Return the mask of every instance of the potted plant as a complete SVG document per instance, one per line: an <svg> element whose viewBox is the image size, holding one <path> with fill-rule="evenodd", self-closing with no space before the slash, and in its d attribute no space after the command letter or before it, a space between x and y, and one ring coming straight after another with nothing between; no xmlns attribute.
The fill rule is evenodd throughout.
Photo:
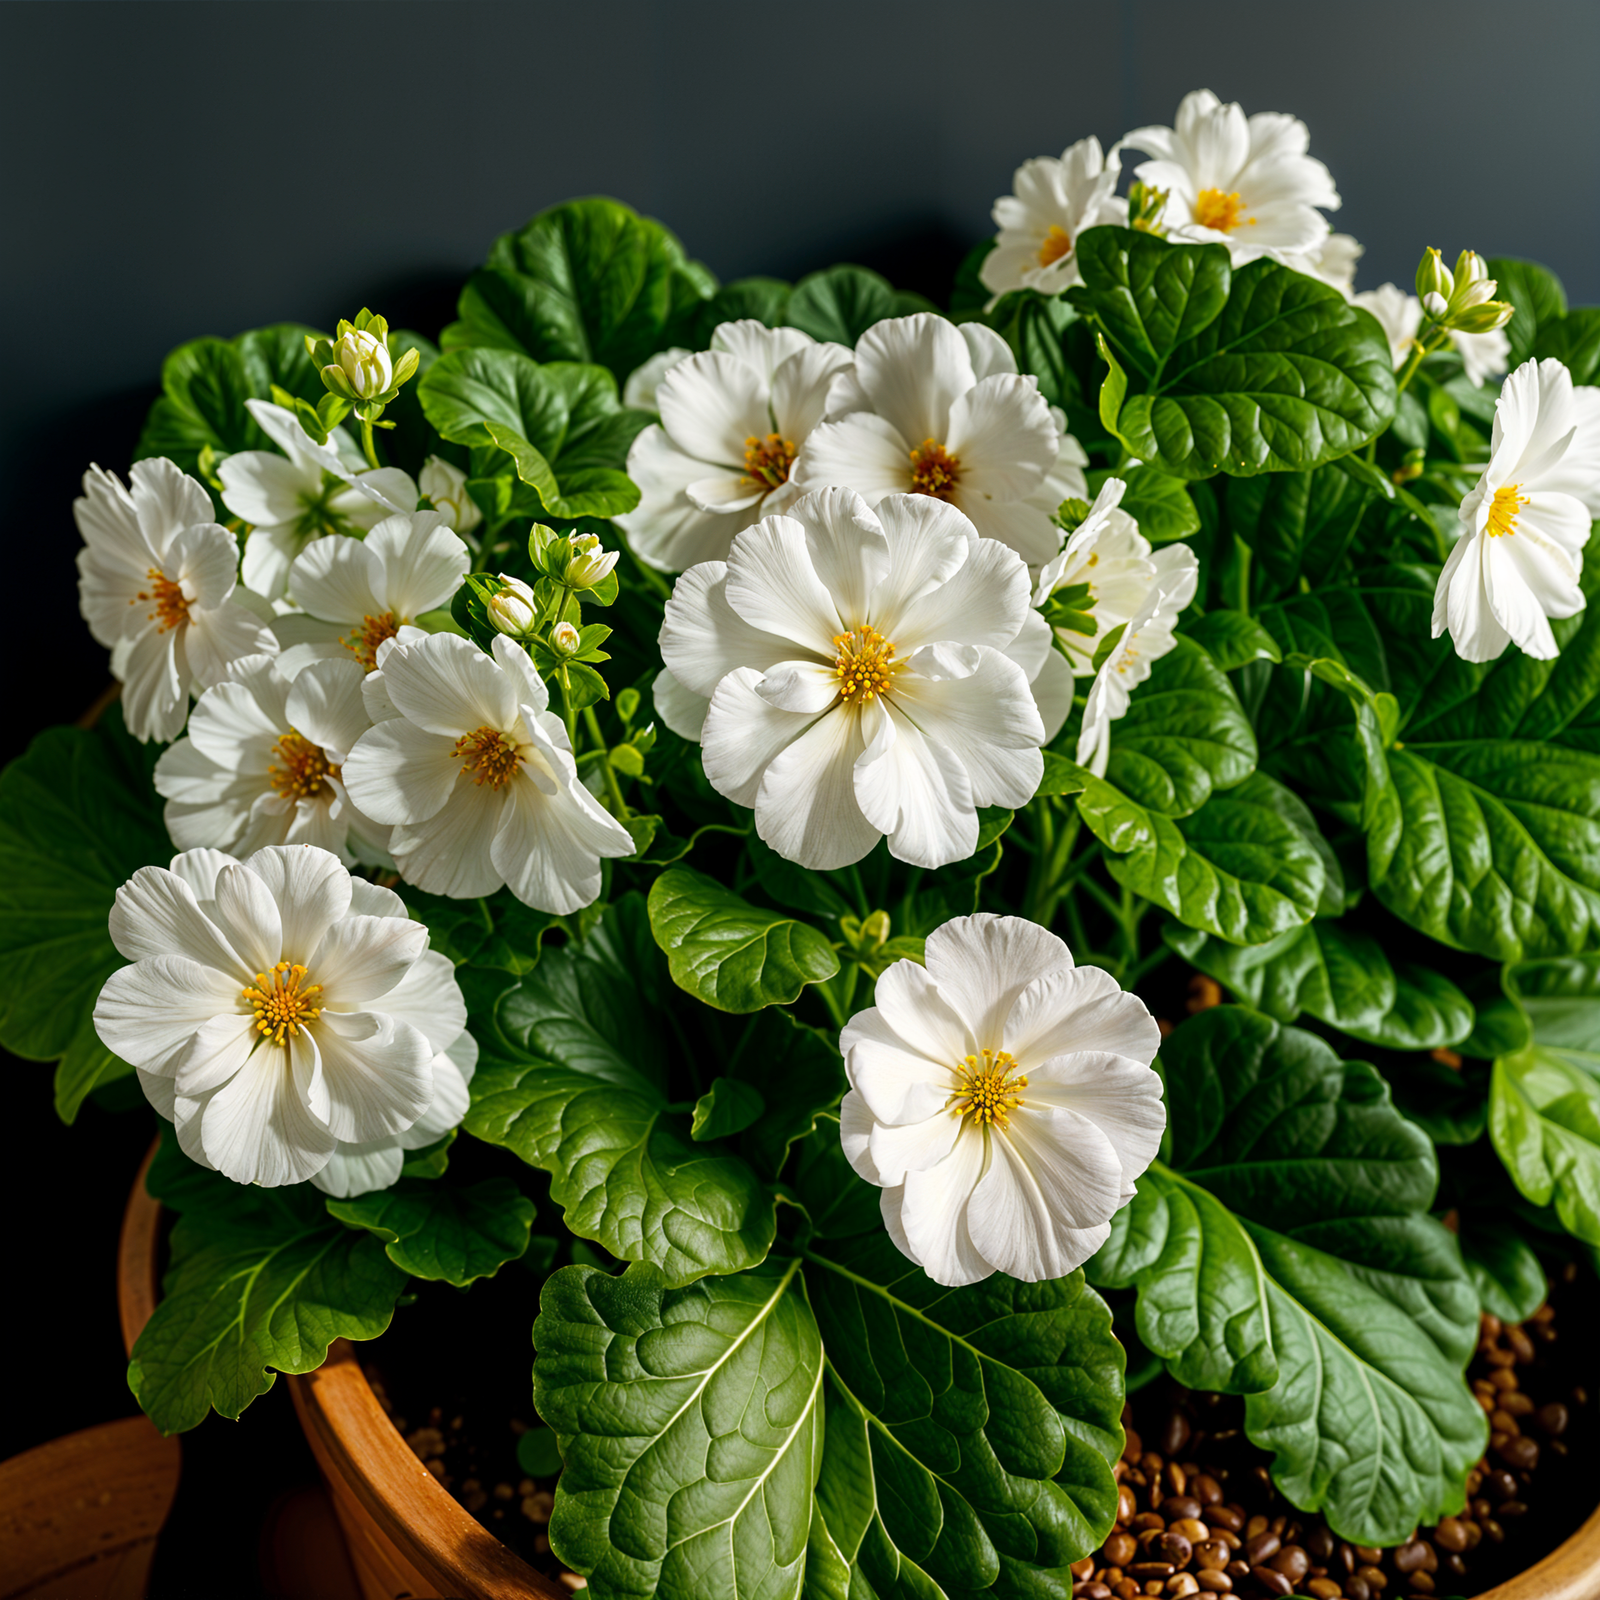
<svg viewBox="0 0 1600 1600"><path fill-rule="evenodd" d="M84 615L124 687L94 728L49 730L0 780L9 952L0 1040L57 1068L57 1103L149 1102L163 1129L134 1211L150 1242L154 1201L174 1216L160 1298L131 1347L130 1386L164 1432L234 1415L285 1372L371 1593L758 1595L1467 1595L1531 1567L1507 1592L1597 1594L1592 1479L1596 1426L1591 1316L1600 1233L1600 627L1586 611L1600 474L1596 324L1540 266L1425 251L1415 288L1351 292L1358 247L1325 220L1339 198L1294 118L1245 115L1199 91L1162 127L1025 164L943 311L858 267L721 285L660 225L604 199L559 205L496 243L436 343L367 311L328 334L283 324L174 351L128 478L91 467L77 508ZM517 1465L502 1484L468 1474L470 1423L401 1396L466 1380L503 1396ZM432 1369L422 1326L460 1331L467 1357Z"/></svg>

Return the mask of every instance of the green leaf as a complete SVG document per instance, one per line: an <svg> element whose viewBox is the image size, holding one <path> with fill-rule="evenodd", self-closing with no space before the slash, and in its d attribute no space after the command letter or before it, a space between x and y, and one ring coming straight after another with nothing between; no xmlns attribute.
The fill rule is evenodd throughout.
<svg viewBox="0 0 1600 1600"><path fill-rule="evenodd" d="M937 309L921 296L897 291L877 273L858 266L840 265L810 274L795 285L788 301L786 322L818 340L837 343L853 348L859 337L878 321Z"/></svg>
<svg viewBox="0 0 1600 1600"><path fill-rule="evenodd" d="M1501 973L1505 995L1515 1004L1525 1020L1528 1035L1540 1048L1600 1079L1600 953L1580 956L1511 963Z"/></svg>
<svg viewBox="0 0 1600 1600"><path fill-rule="evenodd" d="M1262 599L1293 591L1303 574L1313 583L1323 582L1334 572L1374 497L1371 488L1345 470L1343 461L1324 465L1311 472L1292 472L1231 479L1226 490L1227 516L1234 531L1250 545L1258 564L1252 576L1252 593Z"/></svg>
<svg viewBox="0 0 1600 1600"><path fill-rule="evenodd" d="M690 1136L696 1141L723 1138L745 1131L760 1118L765 1108L764 1096L754 1085L724 1076L714 1078L709 1089L698 1098L694 1110Z"/></svg>
<svg viewBox="0 0 1600 1600"><path fill-rule="evenodd" d="M238 351L229 341L204 337L184 344L171 352L162 365L162 396L153 404L134 450L133 460L165 455L191 475L197 471L199 453L207 446L224 453L265 447L268 443L244 405L252 392Z"/></svg>
<svg viewBox="0 0 1600 1600"><path fill-rule="evenodd" d="M838 958L821 932L791 917L754 907L709 877L679 864L665 870L650 888L648 905L652 932L667 957L673 982L718 1010L743 1013L794 1001L807 984L825 981L839 970Z"/></svg>
<svg viewBox="0 0 1600 1600"><path fill-rule="evenodd" d="M1513 370L1533 354L1541 331L1546 324L1561 318L1567 310L1565 289L1558 277L1538 264L1513 258L1495 257L1487 261L1489 272L1497 281L1496 298L1510 302L1516 309L1505 330L1510 342L1508 370Z"/></svg>
<svg viewBox="0 0 1600 1600"><path fill-rule="evenodd" d="M1183 634L1203 648L1223 672L1233 671L1257 659L1275 663L1282 661L1281 651L1270 633L1255 620L1236 610L1216 610L1184 621Z"/></svg>
<svg viewBox="0 0 1600 1600"><path fill-rule="evenodd" d="M126 964L111 943L107 925L117 889L141 866L167 863L173 854L150 777L159 747L137 745L124 731L119 707L111 707L93 730L65 727L47 729L0 777L0 1045L27 1060L63 1059L57 1075L56 1105L63 1120L71 1122L91 1089L133 1070L103 1049L92 1026L92 1009L109 974Z"/></svg>
<svg viewBox="0 0 1600 1600"><path fill-rule="evenodd" d="M1508 1322L1520 1322L1530 1317L1547 1295L1546 1275L1537 1255L1512 1225L1484 1220L1471 1209L1463 1213L1459 1238L1462 1255L1484 1310Z"/></svg>
<svg viewBox="0 0 1600 1600"><path fill-rule="evenodd" d="M695 317L692 343L697 349L706 347L715 328L726 322L749 319L756 320L771 328L784 325L792 287L781 280L754 275L724 285L700 305Z"/></svg>
<svg viewBox="0 0 1600 1600"><path fill-rule="evenodd" d="M954 1292L937 1286L903 1258L881 1231L806 1252L805 1287L821 1333L827 1365L825 1446L817 1487L809 1591L816 1594L823 1572L855 1564L877 1594L1062 1594L1071 1584L1067 1566L1102 1541L1115 1515L1116 1491L1110 1468L1122 1445L1123 1351L1112 1335L1108 1309L1076 1273L1053 1282L1023 1285L1001 1274Z"/></svg>
<svg viewBox="0 0 1600 1600"><path fill-rule="evenodd" d="M169 1434L197 1426L210 1408L232 1419L275 1381L275 1371L305 1373L321 1365L334 1338L371 1339L386 1330L406 1277L371 1234L346 1228L328 1215L322 1196L308 1184L270 1190L241 1186L179 1158L189 1171L167 1186L153 1165L149 1185L168 1207L183 1211L171 1237L171 1264L163 1280L163 1295L130 1354L129 1385L142 1408L161 1431ZM176 1144L164 1131L162 1153Z"/></svg>
<svg viewBox="0 0 1600 1600"><path fill-rule="evenodd" d="M1133 230L1096 227L1079 236L1078 257L1084 281L1073 302L1095 316L1118 351L1133 391L1111 408L1117 434L1138 458L1188 478L1306 470L1355 450L1387 425L1395 408L1395 380L1387 344L1375 318L1346 302L1338 290L1263 257L1231 272L1223 247L1172 244Z"/></svg>
<svg viewBox="0 0 1600 1600"><path fill-rule="evenodd" d="M528 1476L536 1478L555 1478L563 1469L558 1440L553 1430L547 1427L534 1427L519 1435L517 1443L517 1458L519 1469Z"/></svg>
<svg viewBox="0 0 1600 1600"><path fill-rule="evenodd" d="M467 446L492 446L510 455L520 481L535 492L529 512L563 518L609 517L634 509L640 494L622 469L633 438L649 423L649 414L620 405L613 377L603 367L555 361L542 366L516 351L489 349L456 350L436 360L417 388L425 415L443 437Z"/></svg>
<svg viewBox="0 0 1600 1600"><path fill-rule="evenodd" d="M1091 472L1088 476L1090 492L1095 495L1108 477L1121 477L1127 486L1119 508L1137 520L1141 536L1158 545L1185 538L1200 529L1200 518L1186 483L1153 465L1140 465L1129 468Z"/></svg>
<svg viewBox="0 0 1600 1600"><path fill-rule="evenodd" d="M1138 804L1169 817L1186 817L1198 810L1216 790L1234 789L1255 771L1256 738L1227 678L1203 648L1180 635L1173 650L1154 663L1147 683L1132 697L1127 714L1116 725L1106 777Z"/></svg>
<svg viewBox="0 0 1600 1600"><path fill-rule="evenodd" d="M735 1600L777 1600L798 1594L804 1565L812 1488L822 1450L823 1353L817 1325L798 1281L799 1262L771 1262L751 1272L670 1289L652 1269L633 1266L619 1279L574 1265L547 1280L535 1329L535 1405L558 1435L564 1464L550 1526L552 1549L601 1596L658 1595L665 1600L694 1600L713 1594Z"/></svg>
<svg viewBox="0 0 1600 1600"><path fill-rule="evenodd" d="M1339 1535L1356 1542L1390 1544L1461 1505L1465 1476L1485 1447L1486 1420L1460 1377L1477 1339L1477 1300L1450 1235L1428 1215L1439 1173L1429 1138L1395 1112L1382 1079L1366 1064L1341 1062L1323 1041L1240 1007L1222 1006L1194 1017L1165 1039L1160 1060L1168 1089L1172 1155L1140 1181L1138 1198L1114 1221L1112 1238L1088 1268L1093 1281L1137 1285L1139 1335L1185 1384L1247 1391L1246 1430L1253 1441L1275 1453L1274 1478L1295 1506L1324 1512Z"/></svg>
<svg viewBox="0 0 1600 1600"><path fill-rule="evenodd" d="M1531 354L1538 359L1555 358L1567 366L1576 385L1593 385L1600 372L1600 308L1581 308L1558 318L1539 322ZM1521 315L1520 311L1512 319L1513 326Z"/></svg>
<svg viewBox="0 0 1600 1600"><path fill-rule="evenodd" d="M568 920L532 909L503 889L486 898L466 900L429 895L402 882L395 886L414 919L429 927L430 947L458 964L470 962L477 967L501 970L520 975L538 965L545 936L553 929L565 928Z"/></svg>
<svg viewBox="0 0 1600 1600"><path fill-rule="evenodd" d="M677 239L661 225L612 200L586 198L542 211L521 229L498 238L484 267L469 278L458 309L462 321L444 330L444 347L484 346L521 352L540 362L569 361L607 366L619 384L653 352L671 345L716 285L704 268L687 260Z"/></svg>
<svg viewBox="0 0 1600 1600"><path fill-rule="evenodd" d="M365 1230L383 1241L389 1260L411 1276L465 1287L477 1278L490 1276L526 1250L536 1208L505 1178L491 1178L470 1186L455 1187L437 1183L403 1180L392 1188L344 1200L328 1199L326 1208L331 1216L349 1226Z"/></svg>
<svg viewBox="0 0 1600 1600"><path fill-rule="evenodd" d="M1184 924L1237 944L1258 944L1310 921L1323 899L1330 857L1303 803L1281 785L1259 771L1233 789L1213 796L1193 815L1175 821L1138 805L1107 783L1094 782L1079 796L1078 805L1095 836L1116 853L1106 863L1114 879L1175 915Z"/></svg>

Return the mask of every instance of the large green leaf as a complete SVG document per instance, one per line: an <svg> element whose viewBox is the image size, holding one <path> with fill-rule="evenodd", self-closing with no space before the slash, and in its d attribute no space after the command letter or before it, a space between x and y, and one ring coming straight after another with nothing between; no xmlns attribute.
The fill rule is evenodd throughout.
<svg viewBox="0 0 1600 1600"><path fill-rule="evenodd" d="M785 321L820 341L839 343L852 348L866 330L883 319L936 310L933 304L920 296L897 291L879 274L858 266L840 265L807 275L795 285L787 303Z"/></svg>
<svg viewBox="0 0 1600 1600"><path fill-rule="evenodd" d="M1244 1001L1281 1022L1293 1022L1304 1012L1355 1038L1395 1050L1420 1051L1460 1044L1472 1032L1475 1011L1466 996L1442 974L1407 964L1393 966L1380 943L1368 934L1321 917L1260 946L1239 947L1190 929L1168 926L1163 935L1173 948Z"/></svg>
<svg viewBox="0 0 1600 1600"><path fill-rule="evenodd" d="M1479 1296L1483 1310L1509 1323L1527 1320L1545 1299L1549 1288L1540 1259L1512 1223L1489 1221L1471 1209L1462 1213L1458 1235L1464 1261Z"/></svg>
<svg viewBox="0 0 1600 1600"><path fill-rule="evenodd" d="M1490 274L1497 279L1496 298L1511 302L1515 309L1506 331L1510 343L1509 368L1513 370L1532 355L1546 326L1563 318L1567 308L1565 291L1560 279L1543 266L1514 258L1496 257L1487 261Z"/></svg>
<svg viewBox="0 0 1600 1600"><path fill-rule="evenodd" d="M782 913L756 908L711 878L679 864L663 871L649 891L649 916L656 941L666 953L673 982L718 1010L743 1013L795 1000L806 985L827 980L839 970L838 958L828 940L816 929Z"/></svg>
<svg viewBox="0 0 1600 1600"><path fill-rule="evenodd" d="M1254 772L1257 740L1228 680L1203 647L1180 636L1173 650L1153 664L1148 682L1132 697L1127 713L1115 727L1107 777L1129 797L1146 808L1170 817L1185 817L1198 810L1216 790L1234 789Z"/></svg>
<svg viewBox="0 0 1600 1600"><path fill-rule="evenodd" d="M1229 524L1251 547L1257 564L1252 573L1252 593L1260 600L1293 591L1304 573L1314 584L1324 581L1335 569L1374 495L1369 485L1351 476L1340 463L1328 463L1308 473L1296 472L1231 479L1227 485L1226 500Z"/></svg>
<svg viewBox="0 0 1600 1600"><path fill-rule="evenodd" d="M1167 1038L1160 1056L1169 1096L1170 1160L1154 1165L1089 1271L1096 1282L1137 1285L1140 1338L1187 1384L1247 1392L1246 1427L1252 1440L1275 1452L1274 1477L1301 1509L1323 1510L1341 1536L1364 1543L1390 1544L1461 1505L1466 1473L1484 1449L1486 1423L1460 1376L1477 1338L1477 1299L1450 1235L1428 1215L1439 1173L1430 1140L1394 1110L1381 1077L1366 1064L1341 1062L1323 1041L1238 1006L1203 1012Z"/></svg>
<svg viewBox="0 0 1600 1600"><path fill-rule="evenodd" d="M558 518L610 517L635 508L640 494L622 468L633 439L649 422L649 414L619 405L615 379L603 367L562 361L541 365L515 350L466 349L449 352L434 363L418 386L427 420L447 439L471 446L489 446L509 454L519 480L533 490L538 502L532 509Z"/></svg>
<svg viewBox="0 0 1600 1600"><path fill-rule="evenodd" d="M565 1464L550 1525L552 1548L600 1597L660 1595L665 1600L695 1600L710 1594L734 1600L784 1600L798 1594L803 1577L811 1497L822 1449L821 1390L824 1366L819 1331L798 1280L799 1262L773 1262L749 1272L669 1289L652 1267L633 1266L619 1279L580 1266L568 1267L546 1281L535 1327L535 1404L558 1436Z"/></svg>
<svg viewBox="0 0 1600 1600"><path fill-rule="evenodd" d="M1600 1079L1600 953L1588 955L1511 963L1502 970L1504 993L1515 1004L1525 1020L1529 1039L1548 1052Z"/></svg>
<svg viewBox="0 0 1600 1600"><path fill-rule="evenodd" d="M150 776L159 749L136 744L124 731L119 707L111 707L93 730L65 727L46 729L0 778L0 1045L29 1060L62 1059L56 1082L56 1108L69 1123L92 1088L133 1070L101 1046L92 1024L92 1008L107 977L125 963L110 941L107 923L117 890L139 867L169 862L172 852Z"/></svg>
<svg viewBox="0 0 1600 1600"><path fill-rule="evenodd" d="M1139 805L1107 782L1090 779L1077 799L1080 811L1097 837L1113 852L1107 866L1117 880L1170 912L1186 925L1237 944L1258 944L1309 921L1320 906L1328 880L1328 853L1305 806L1289 791L1259 771L1225 793L1215 794L1191 816L1174 820Z"/></svg>
<svg viewBox="0 0 1600 1600"><path fill-rule="evenodd" d="M165 1434L200 1424L210 1408L232 1419L272 1385L276 1372L305 1373L321 1365L334 1338L372 1339L384 1331L407 1278L372 1234L347 1227L329 1215L322 1196L308 1184L268 1190L237 1184L188 1162L167 1131L146 1185L167 1207L182 1212L171 1238L171 1264L163 1280L163 1296L131 1352L128 1383L143 1409Z"/></svg>
<svg viewBox="0 0 1600 1600"><path fill-rule="evenodd" d="M687 260L677 239L664 227L615 201L597 198L571 201L540 213L522 228L497 238L485 266L470 277L457 307L462 320L443 331L444 347L483 346L521 352L540 362L567 361L607 366L619 384L651 354L677 342L717 283L704 268Z"/></svg>
<svg viewBox="0 0 1600 1600"><path fill-rule="evenodd" d="M1084 281L1073 302L1096 317L1117 352L1130 392L1102 396L1102 414L1134 455L1185 478L1306 470L1355 450L1387 425L1395 409L1395 380L1386 340L1374 318L1346 302L1340 291L1263 257L1233 272L1222 247L1173 244L1134 230L1096 227L1079 236L1077 250Z"/></svg>
<svg viewBox="0 0 1600 1600"><path fill-rule="evenodd" d="M526 1250L536 1208L505 1178L491 1178L467 1187L405 1179L391 1188L344 1200L327 1200L327 1212L338 1220L371 1233L382 1241L391 1262L412 1276L465 1287L477 1278L490 1276Z"/></svg>
<svg viewBox="0 0 1600 1600"><path fill-rule="evenodd" d="M1103 1540L1115 1513L1116 1491L1110 1468L1121 1447L1122 1350L1112 1334L1108 1309L1076 1273L1052 1282L1023 1285L1002 1275L954 1292L933 1284L878 1231L814 1248L806 1254L804 1283L821 1332L827 1364L825 1445L817 1489L805 1594L852 1595L851 1567L881 1596L1067 1596L1072 1582L1067 1566Z"/></svg>
<svg viewBox="0 0 1600 1600"><path fill-rule="evenodd" d="M661 957L628 933L629 918L644 922L635 899L613 905L588 941L546 953L539 967L514 984L502 973L462 968L472 1030L481 1048L465 1128L550 1174L552 1198L564 1208L567 1227L625 1259L652 1262L671 1284L683 1284L709 1273L738 1271L761 1262L774 1238L773 1200L749 1165L720 1143L693 1141L688 1116L667 1109L665 1040L672 1032L659 998Z"/></svg>

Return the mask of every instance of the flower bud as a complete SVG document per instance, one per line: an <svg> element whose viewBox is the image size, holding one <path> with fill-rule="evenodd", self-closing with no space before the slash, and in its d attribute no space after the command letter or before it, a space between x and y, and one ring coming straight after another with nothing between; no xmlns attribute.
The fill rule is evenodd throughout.
<svg viewBox="0 0 1600 1600"><path fill-rule="evenodd" d="M1165 230L1162 223L1170 191L1157 189L1136 180L1131 184L1128 196L1130 228L1159 237L1165 236Z"/></svg>
<svg viewBox="0 0 1600 1600"><path fill-rule="evenodd" d="M592 588L604 579L618 563L620 552L602 550L598 536L593 534L570 534L567 540L569 550L563 582L575 591Z"/></svg>
<svg viewBox="0 0 1600 1600"><path fill-rule="evenodd" d="M385 341L372 332L351 327L342 333L334 349L338 365L351 392L358 399L371 400L386 392L391 385L393 370Z"/></svg>
<svg viewBox="0 0 1600 1600"><path fill-rule="evenodd" d="M1452 315L1449 325L1453 330L1467 334L1483 334L1505 326L1513 316L1514 308L1510 303L1491 300Z"/></svg>
<svg viewBox="0 0 1600 1600"><path fill-rule="evenodd" d="M422 468L419 478L419 489L448 520L449 524L458 535L466 535L482 521L482 512L466 490L467 476L459 468L437 456L430 456Z"/></svg>
<svg viewBox="0 0 1600 1600"><path fill-rule="evenodd" d="M1443 262L1439 250L1429 247L1425 252L1416 272L1415 289L1425 308L1429 307L1429 297L1435 295L1447 300L1454 289L1453 275Z"/></svg>
<svg viewBox="0 0 1600 1600"><path fill-rule="evenodd" d="M538 608L536 599L530 587L519 579L501 573L500 582L505 586L487 601L486 609L490 619L500 632L516 637L523 637L532 631L537 619Z"/></svg>
<svg viewBox="0 0 1600 1600"><path fill-rule="evenodd" d="M1443 318L1448 310L1448 302L1442 294L1437 292L1430 292L1422 297L1422 307L1429 317L1437 321Z"/></svg>
<svg viewBox="0 0 1600 1600"><path fill-rule="evenodd" d="M1482 281L1489 278L1487 264L1471 250L1461 252L1454 270L1457 290L1465 283Z"/></svg>
<svg viewBox="0 0 1600 1600"><path fill-rule="evenodd" d="M564 621L559 623L551 630L550 639L551 646L560 654L569 657L576 654L581 647L581 638L578 630L572 623Z"/></svg>

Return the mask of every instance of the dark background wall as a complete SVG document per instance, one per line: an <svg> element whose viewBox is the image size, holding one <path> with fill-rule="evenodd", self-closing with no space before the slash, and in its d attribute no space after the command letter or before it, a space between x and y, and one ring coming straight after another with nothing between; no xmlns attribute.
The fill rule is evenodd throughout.
<svg viewBox="0 0 1600 1600"><path fill-rule="evenodd" d="M1346 199L1334 223L1368 245L1358 283L1408 282L1422 246L1524 254L1554 267L1576 301L1600 301L1600 8L1590 0L1350 0L1338 6L1247 0L918 0L682 0L216 3L0 0L0 319L0 537L3 560L0 757L10 758L44 724L74 718L105 683L104 659L77 620L70 504L89 460L124 471L164 353L182 340L291 318L324 327L366 303L431 335L451 316L456 287L497 234L566 196L609 192L662 219L723 279L757 271L791 277L841 258L862 261L938 299L1019 161L1096 132L1106 144L1137 124L1170 121L1182 92L1203 84L1254 109L1298 113ZM0 1455L128 1410L111 1290L117 1214L148 1131L91 1106L70 1131L52 1117L48 1068L9 1062L14 1137L47 1179L13 1215L7 1279L27 1310L3 1319L13 1390L0 1427ZM187 1443L188 1478L156 1595L248 1593L259 1512L278 1486L309 1469L280 1388L235 1427L212 1421ZM229 1553L201 1577L180 1566L203 1547Z"/></svg>

